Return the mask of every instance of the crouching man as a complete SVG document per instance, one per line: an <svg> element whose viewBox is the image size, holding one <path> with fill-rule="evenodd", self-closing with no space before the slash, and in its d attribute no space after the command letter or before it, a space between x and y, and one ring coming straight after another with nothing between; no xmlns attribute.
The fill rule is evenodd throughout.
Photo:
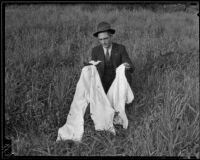
<svg viewBox="0 0 200 160"><path fill-rule="evenodd" d="M122 64L124 64L126 68L126 72L125 72L127 80L131 87L131 80L132 82L131 76L131 72L132 74L135 68L131 61L126 50L125 46L112 42L112 36L115 32L115 30L111 28L110 24L106 22L100 22L97 27L97 31L92 35L97 38L101 44L97 46L92 49L91 58L92 60L96 61L100 61L102 62L97 65L97 69L99 73L105 93L107 93L115 77L115 71L118 66Z"/></svg>

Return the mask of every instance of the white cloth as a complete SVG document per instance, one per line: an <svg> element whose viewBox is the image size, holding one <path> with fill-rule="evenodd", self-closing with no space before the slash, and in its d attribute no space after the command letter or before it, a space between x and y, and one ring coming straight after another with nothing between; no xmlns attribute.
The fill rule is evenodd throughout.
<svg viewBox="0 0 200 160"><path fill-rule="evenodd" d="M116 76L113 82L108 91L107 96L109 100L109 101L115 110L115 112L118 112L118 117L116 117L115 122L117 124L121 124L125 130L128 126L128 120L125 111L125 103L131 103L134 98L134 96L130 86L126 78L125 73L125 67L122 63L116 70Z"/></svg>
<svg viewBox="0 0 200 160"><path fill-rule="evenodd" d="M126 79L125 74L125 65L120 65L116 70L116 77L113 82L106 96L97 70L95 66L98 62L91 61L93 65L85 66L82 70L80 78L77 84L75 93L66 122L58 131L58 136L56 141L70 139L76 141L81 141L84 130L84 116L87 105L90 103L90 107L91 117L94 122L95 130L106 130L111 132L115 135L115 130L113 124L114 115L115 111L119 112L119 117L117 118L121 121L117 121L118 124L122 124L124 128L128 128L128 120L125 113L125 103L130 103L134 98L132 91Z"/></svg>

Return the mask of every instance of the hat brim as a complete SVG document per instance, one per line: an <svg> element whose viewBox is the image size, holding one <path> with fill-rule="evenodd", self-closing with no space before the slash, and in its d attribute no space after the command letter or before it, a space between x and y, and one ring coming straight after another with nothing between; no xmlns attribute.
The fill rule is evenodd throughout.
<svg viewBox="0 0 200 160"><path fill-rule="evenodd" d="M109 30L104 30L96 32L92 35L95 37L98 37L98 34L104 32L110 32L112 34L116 33L115 32L115 30L113 29L107 29Z"/></svg>

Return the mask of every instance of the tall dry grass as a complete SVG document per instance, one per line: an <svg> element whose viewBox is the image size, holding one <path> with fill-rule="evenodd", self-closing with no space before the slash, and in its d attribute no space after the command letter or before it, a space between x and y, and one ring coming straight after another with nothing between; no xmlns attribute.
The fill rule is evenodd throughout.
<svg viewBox="0 0 200 160"><path fill-rule="evenodd" d="M7 6L5 10L5 110L6 135L12 140L14 155L43 155L50 156L85 155L148 156L169 156L194 157L199 158L199 42L199 22L196 13L179 11L175 12L153 12L146 9L128 10L124 8L118 9L111 5L96 6L94 10L81 5L21 5L16 6ZM89 60L92 48L98 43L92 36L97 24L102 20L109 21L116 30L113 40L126 46L128 53L136 68L133 78L133 90L136 98L133 103L126 108L130 124L128 130L123 130L120 126L116 126L117 135L113 136L106 132L98 132L94 130L93 123L89 115L85 115L85 131L81 144L70 141L55 143L58 128L64 125L80 74L83 62Z"/></svg>

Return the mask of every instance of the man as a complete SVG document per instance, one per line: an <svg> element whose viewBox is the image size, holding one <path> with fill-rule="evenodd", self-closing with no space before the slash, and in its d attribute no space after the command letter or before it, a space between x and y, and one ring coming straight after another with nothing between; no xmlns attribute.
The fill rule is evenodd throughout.
<svg viewBox="0 0 200 160"><path fill-rule="evenodd" d="M92 34L99 39L100 44L92 49L92 56L91 60L96 61L92 63L96 65L97 69L93 66L89 69L89 67L82 69L81 76L78 82L75 93L65 125L58 129L58 136L56 141L69 139L77 141L81 141L83 135L84 129L84 119L83 115L90 115L85 113L86 108L88 108L87 112L89 111L94 122L95 130L106 130L110 131L115 134L115 130L112 124L121 124L125 130L128 126L128 120L124 108L126 103L130 103L135 98L131 90L131 87L124 87L128 85L126 79L127 78L130 85L131 83L131 74L134 70L134 67L128 55L124 46L111 41L112 36L116 31L109 26L111 25L106 22L101 22L97 27L97 32ZM90 86L94 84L98 86L102 81L103 88L101 87L97 90L95 86ZM109 93L105 95L108 91L113 81L114 81L113 85ZM126 77L124 78L124 66L120 64L124 64L126 69L125 73ZM88 103L90 103L90 108L87 107ZM88 63L84 63L85 65L89 65ZM117 75L115 72L117 67ZM100 76L100 80L98 76L98 72ZM96 96L97 92L100 95ZM90 98L87 97L88 94Z"/></svg>
<svg viewBox="0 0 200 160"><path fill-rule="evenodd" d="M123 45L112 42L112 36L115 32L115 30L111 28L110 24L106 22L102 22L98 24L97 28L97 32L94 33L93 36L98 38L100 45L97 46L92 49L91 58L92 60L96 61L100 61L102 62L97 65L97 69L99 73L105 93L107 93L115 77L115 71L118 66L122 64L124 64L126 68L126 70L125 74L130 85L131 85L131 73L133 73L134 69L134 67L131 61L125 48Z"/></svg>

